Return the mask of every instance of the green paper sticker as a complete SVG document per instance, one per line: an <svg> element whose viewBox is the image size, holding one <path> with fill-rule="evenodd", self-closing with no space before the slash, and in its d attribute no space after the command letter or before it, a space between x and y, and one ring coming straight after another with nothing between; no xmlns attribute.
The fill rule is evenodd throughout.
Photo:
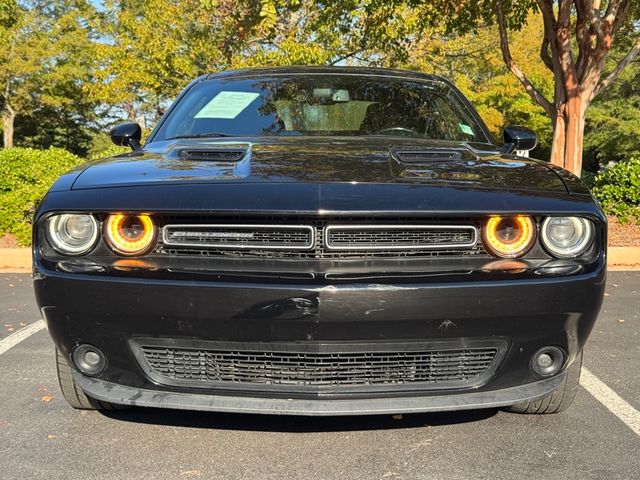
<svg viewBox="0 0 640 480"><path fill-rule="evenodd" d="M474 136L474 133L471 127L465 124L461 123L458 124L458 125L461 131L462 132L468 135Z"/></svg>
<svg viewBox="0 0 640 480"><path fill-rule="evenodd" d="M196 119L203 118L234 119L256 99L261 94L252 92L221 91L198 112L195 116Z"/></svg>

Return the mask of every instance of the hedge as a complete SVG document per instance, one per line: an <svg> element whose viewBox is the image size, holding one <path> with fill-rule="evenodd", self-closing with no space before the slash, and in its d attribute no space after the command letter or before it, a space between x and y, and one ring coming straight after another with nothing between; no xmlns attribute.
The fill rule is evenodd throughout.
<svg viewBox="0 0 640 480"><path fill-rule="evenodd" d="M617 217L621 223L627 223L634 222L640 224L640 156L629 160L617 163L599 172L596 176L592 190L593 195L598 199L606 213Z"/></svg>
<svg viewBox="0 0 640 480"><path fill-rule="evenodd" d="M31 242L31 218L39 202L56 179L62 174L83 161L83 159L60 148L50 148L46 150L40 150L16 147L9 149L0 149L0 236L7 233L14 235L20 245L28 246Z"/></svg>

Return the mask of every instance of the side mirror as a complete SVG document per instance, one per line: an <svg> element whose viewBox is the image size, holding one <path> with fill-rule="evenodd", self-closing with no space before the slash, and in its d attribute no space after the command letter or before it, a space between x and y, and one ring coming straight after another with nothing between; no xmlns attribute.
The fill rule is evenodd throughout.
<svg viewBox="0 0 640 480"><path fill-rule="evenodd" d="M537 134L532 130L523 126L507 126L503 132L504 144L503 151L506 153L510 153L516 150L529 151L535 148L538 142Z"/></svg>
<svg viewBox="0 0 640 480"><path fill-rule="evenodd" d="M129 146L133 151L141 149L141 143L142 131L139 124L130 122L132 123L126 123L120 124L112 128L110 132L110 137L113 143L118 146Z"/></svg>

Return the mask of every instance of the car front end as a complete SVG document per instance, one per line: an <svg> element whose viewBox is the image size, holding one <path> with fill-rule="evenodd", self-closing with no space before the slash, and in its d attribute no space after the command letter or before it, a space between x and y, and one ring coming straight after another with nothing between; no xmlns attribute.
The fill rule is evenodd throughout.
<svg viewBox="0 0 640 480"><path fill-rule="evenodd" d="M390 136L366 139L323 135L312 138L169 139L150 143L141 151L82 168L60 179L40 206L34 224L34 282L38 304L60 356L68 363L74 383L90 398L116 405L133 405L234 412L316 415L402 413L512 406L541 401L563 386L569 370L578 364L603 300L606 275L606 219L584 186L573 176L540 162L497 152L495 147Z"/></svg>

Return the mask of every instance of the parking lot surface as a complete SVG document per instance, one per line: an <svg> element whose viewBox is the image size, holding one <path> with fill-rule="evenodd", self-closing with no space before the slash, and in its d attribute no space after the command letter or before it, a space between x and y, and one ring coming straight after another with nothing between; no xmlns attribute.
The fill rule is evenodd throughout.
<svg viewBox="0 0 640 480"><path fill-rule="evenodd" d="M190 479L476 479L640 479L640 424L636 424L640 401L640 272L611 272L603 310L585 350L585 366L595 378L616 392L597 399L590 392L594 389L585 382L571 408L562 414L542 416L514 415L497 410L392 416L317 418L205 413L136 408L107 414L70 409L62 398L56 379L52 343L45 329L38 330L40 317L34 301L29 274L0 274L0 443L0 479ZM28 337L14 345L11 335L31 326Z"/></svg>

